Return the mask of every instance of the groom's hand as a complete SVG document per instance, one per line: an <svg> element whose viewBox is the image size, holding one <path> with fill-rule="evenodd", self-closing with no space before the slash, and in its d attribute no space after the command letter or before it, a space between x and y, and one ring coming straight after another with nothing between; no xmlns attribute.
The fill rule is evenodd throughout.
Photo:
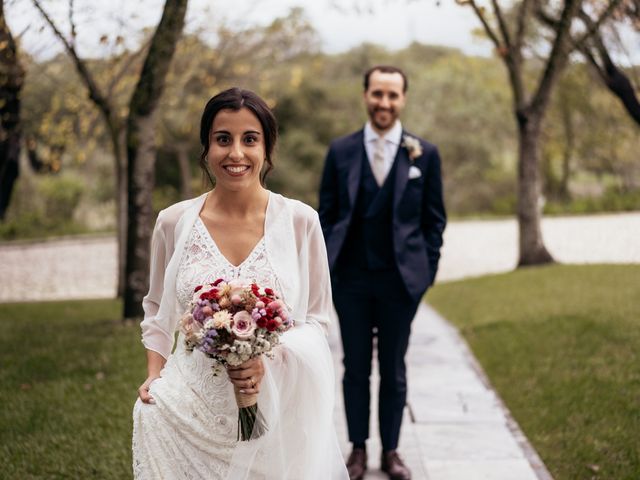
<svg viewBox="0 0 640 480"><path fill-rule="evenodd" d="M264 366L261 357L256 357L238 366L228 366L227 371L230 381L239 389L241 393L250 394L259 394L260 384L264 375Z"/></svg>

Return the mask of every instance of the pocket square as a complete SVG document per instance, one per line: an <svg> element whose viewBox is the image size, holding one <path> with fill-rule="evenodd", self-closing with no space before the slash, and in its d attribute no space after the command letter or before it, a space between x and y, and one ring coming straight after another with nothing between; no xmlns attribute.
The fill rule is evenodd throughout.
<svg viewBox="0 0 640 480"><path fill-rule="evenodd" d="M411 166L408 173L408 178L410 179L414 179L418 178L422 176L422 172L421 171L418 167L415 166Z"/></svg>

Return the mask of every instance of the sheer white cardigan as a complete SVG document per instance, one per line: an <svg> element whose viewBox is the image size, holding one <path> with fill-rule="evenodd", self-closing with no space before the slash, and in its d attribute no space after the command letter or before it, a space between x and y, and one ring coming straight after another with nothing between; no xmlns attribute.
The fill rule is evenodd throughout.
<svg viewBox="0 0 640 480"><path fill-rule="evenodd" d="M265 221L264 238L267 255L283 290L281 293L285 302L291 309L297 326L311 321L321 325L327 330L332 306L331 288L326 249L317 213L304 203L270 192ZM176 281L178 269L188 236L203 206L207 193L199 197L175 204L160 212L153 232L151 250L150 290L143 300L144 319L141 324L143 344L147 349L159 352L166 360L173 349L177 325L182 314L176 294Z"/></svg>
<svg viewBox="0 0 640 480"><path fill-rule="evenodd" d="M330 280L326 249L317 213L309 206L270 192L265 221L264 241L269 260L281 286L283 299L292 310L296 326L283 335L282 346L275 349L276 359L264 361L265 371L258 400L260 411L268 424L268 434L249 442L237 442L226 478L230 480L260 479L287 480L349 480L336 435L333 417L335 394L335 381L332 356L326 338L332 305ZM145 317L142 323L143 341L146 348L157 352L167 358L173 349L176 327L181 316L176 293L177 272L189 233L204 204L205 195L173 205L159 214L152 238L150 291L143 301Z"/></svg>

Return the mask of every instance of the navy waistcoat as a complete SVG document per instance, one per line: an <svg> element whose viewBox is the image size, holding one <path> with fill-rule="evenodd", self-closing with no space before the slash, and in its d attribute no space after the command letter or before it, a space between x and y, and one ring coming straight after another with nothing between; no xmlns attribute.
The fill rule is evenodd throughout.
<svg viewBox="0 0 640 480"><path fill-rule="evenodd" d="M347 267L353 267L374 270L383 270L392 269L395 264L394 258L392 228L393 220L393 197L395 181L396 161L393 165L381 187L377 184L368 159L365 153L362 157L361 179L352 218L339 263Z"/></svg>

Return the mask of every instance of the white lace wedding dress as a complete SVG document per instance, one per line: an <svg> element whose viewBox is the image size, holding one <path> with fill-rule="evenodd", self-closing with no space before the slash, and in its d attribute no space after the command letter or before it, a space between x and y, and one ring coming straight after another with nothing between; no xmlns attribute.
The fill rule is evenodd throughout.
<svg viewBox="0 0 640 480"><path fill-rule="evenodd" d="M133 477L139 480L158 479L287 479L305 480L312 477L311 471L325 471L320 478L344 478L344 465L337 449L335 439L323 434L317 439L312 432L334 431L326 425L314 425L313 401L321 401L309 382L315 377L320 381L326 380L325 352L314 354L319 338L326 344L320 326L304 325L286 333L274 359L264 359L266 372L258 401L259 409L266 419L269 430L265 436L249 442L237 442L238 412L232 386L225 374L213 376L212 361L199 351L190 352L185 349L183 336L179 334L175 351L170 355L159 379L152 383L149 390L156 403L148 406L137 399L133 413ZM176 288L177 298L183 311L187 309L195 287L221 278L249 280L282 291L268 257L263 238L248 256L238 267L230 264L217 247L199 217L190 232L178 269ZM328 452L318 456L318 450ZM337 466L327 469L332 462ZM309 462L319 464L315 468Z"/></svg>

